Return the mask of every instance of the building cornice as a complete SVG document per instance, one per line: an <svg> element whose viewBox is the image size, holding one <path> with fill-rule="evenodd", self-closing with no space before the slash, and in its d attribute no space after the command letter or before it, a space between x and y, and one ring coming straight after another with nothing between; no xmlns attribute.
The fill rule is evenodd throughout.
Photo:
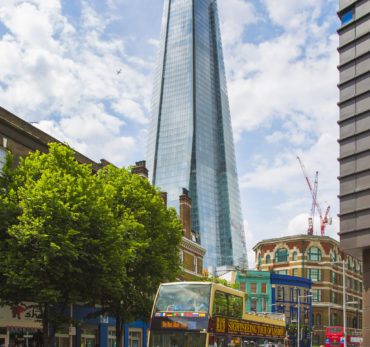
<svg viewBox="0 0 370 347"><path fill-rule="evenodd" d="M252 249L256 252L257 249L262 245L267 245L280 243L284 243L294 241L306 241L310 242L315 241L324 242L322 241L330 242L338 246L339 246L339 241L336 240L328 236L319 236L313 235L301 234L299 235L289 236L277 238L267 239L261 241L256 244Z"/></svg>
<svg viewBox="0 0 370 347"><path fill-rule="evenodd" d="M201 256L204 256L206 252L206 250L201 246L193 241L190 240L183 236L181 246L186 250L192 251L193 252Z"/></svg>

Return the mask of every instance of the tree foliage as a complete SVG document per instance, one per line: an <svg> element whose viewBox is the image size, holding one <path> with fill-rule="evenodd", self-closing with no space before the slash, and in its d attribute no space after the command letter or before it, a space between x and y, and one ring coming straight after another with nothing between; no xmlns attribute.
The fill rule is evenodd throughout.
<svg viewBox="0 0 370 347"><path fill-rule="evenodd" d="M117 342L120 347L123 323L149 318L153 298L159 284L167 280L175 280L180 268L178 253L181 240L181 224L174 210L166 208L157 190L147 181L125 169L109 166L94 175L89 165L80 164L75 160L71 148L58 144L50 144L48 154L36 152L21 160L19 166L13 169L10 155L0 177L0 281L0 304L35 307L41 312L44 335L44 345L48 346L56 330L63 324L70 323L68 309L70 305L83 302L91 305L100 304L102 308L97 314L106 314L116 318Z"/></svg>
<svg viewBox="0 0 370 347"><path fill-rule="evenodd" d="M74 159L72 150L62 145L51 144L48 154L33 153L20 162L19 166L12 171L9 165L4 173L1 202L1 211L13 210L16 206L16 220L7 218L8 225L2 226L1 255L1 272L2 284L0 290L0 299L2 303L12 306L22 304L26 306L34 305L40 310L44 330L44 346L49 345L50 339L59 325L69 321L65 313L70 304L80 302L100 292L100 288L108 283L121 286L125 279L125 266L130 249L124 244L121 229L125 227L123 221L116 222L105 199L105 188L92 172L89 166L80 164ZM53 323L54 330L49 329L49 323Z"/></svg>
<svg viewBox="0 0 370 347"><path fill-rule="evenodd" d="M105 292L101 301L103 308L100 312L116 318L117 345L120 345L123 324L140 319L148 320L150 315L154 296L158 287L161 282L175 280L180 271L179 248L181 241L181 224L174 209L167 209L157 190L146 180L126 170L109 166L98 174L99 178L105 181L107 189L112 193L110 203L111 210L114 211L114 218L119 221L126 220L130 221L130 229L123 233L124 240L132 246L132 253L126 267L127 282L121 290Z"/></svg>

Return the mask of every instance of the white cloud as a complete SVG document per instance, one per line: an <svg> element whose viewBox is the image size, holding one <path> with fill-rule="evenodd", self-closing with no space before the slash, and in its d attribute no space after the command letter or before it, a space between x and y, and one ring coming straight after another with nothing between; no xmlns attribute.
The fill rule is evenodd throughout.
<svg viewBox="0 0 370 347"><path fill-rule="evenodd" d="M60 0L25 1L4 1L0 6L0 19L7 31L0 39L0 104L24 119L32 121L43 121L40 126L51 131L71 144L75 143L79 149L86 149L95 159L99 152L106 153L110 150L114 150L112 157L120 158L119 164L127 155L117 155L117 144L127 145L129 152L134 142L133 138L119 135L126 120L133 123L145 124L147 120L146 114L150 103L151 86L148 82L148 74L152 66L142 59L136 59L126 53L124 40L105 35L105 30L113 17L109 13L99 14L84 0L81 5L82 15L73 25L63 13ZM97 147L94 151L90 150L96 143ZM114 137L118 138L116 142L109 140Z"/></svg>
<svg viewBox="0 0 370 347"><path fill-rule="evenodd" d="M255 268L255 254L252 248L254 248L253 247L255 243L255 234L251 229L247 220L244 220L244 231L247 248L248 267L251 269Z"/></svg>
<svg viewBox="0 0 370 347"><path fill-rule="evenodd" d="M219 16L222 23L222 41L227 44L231 44L240 40L241 40L244 30L245 26L252 23L256 23L260 19L257 14L254 6L252 3L241 0L223 0L218 2L219 10Z"/></svg>
<svg viewBox="0 0 370 347"><path fill-rule="evenodd" d="M223 15L222 27L225 59L227 73L231 113L235 139L240 142L257 133L264 137L265 143L259 139L258 144L264 148L252 147L244 149L244 157L248 159L248 166L243 162L238 164L245 170L239 170L242 201L253 199L264 208L263 218L268 220L259 220L247 210L249 234L264 235L264 238L277 237L282 234L307 233L307 217L311 207L310 194L297 160L295 156L301 155L310 175L319 170L319 187L318 198L323 211L328 203L331 207L331 215L338 213L338 185L336 177L338 173L337 153L338 149L337 139L338 131L336 122L338 118L337 99L337 87L338 73L336 67L338 59L336 48L338 44L337 36L333 27L336 23L336 1L310 0L305 1L285 0L262 0L253 7L250 1L244 3L249 5L254 18L251 22L235 16L233 26L229 24L231 16ZM247 33L259 31L256 23L266 31L263 38L257 40ZM339 225L334 223L326 231L332 235L336 235ZM263 15L266 9L269 18ZM221 2L226 8L227 2ZM257 6L263 4L263 9Z"/></svg>

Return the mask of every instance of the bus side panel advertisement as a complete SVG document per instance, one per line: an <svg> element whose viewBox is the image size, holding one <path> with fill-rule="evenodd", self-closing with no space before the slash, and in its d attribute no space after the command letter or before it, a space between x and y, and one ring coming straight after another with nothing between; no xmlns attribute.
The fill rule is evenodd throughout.
<svg viewBox="0 0 370 347"><path fill-rule="evenodd" d="M249 336L268 337L273 337L285 338L285 329L284 327L269 325L261 323L242 320L232 319L224 317L214 317L211 322L211 331L215 333L226 334L233 334Z"/></svg>

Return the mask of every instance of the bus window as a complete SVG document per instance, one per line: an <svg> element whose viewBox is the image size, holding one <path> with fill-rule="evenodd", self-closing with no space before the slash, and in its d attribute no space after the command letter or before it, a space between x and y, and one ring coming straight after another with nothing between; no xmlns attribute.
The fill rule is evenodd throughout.
<svg viewBox="0 0 370 347"><path fill-rule="evenodd" d="M213 305L213 314L227 316L235 318L242 318L243 308L243 297L241 297L216 290L215 293Z"/></svg>
<svg viewBox="0 0 370 347"><path fill-rule="evenodd" d="M227 304L227 294L224 292L223 292L216 290L215 292L213 306L213 314L226 316L228 315Z"/></svg>
<svg viewBox="0 0 370 347"><path fill-rule="evenodd" d="M149 347L205 347L206 341L206 334L202 333L195 333L173 332L169 333L163 332L152 332L150 338Z"/></svg>
<svg viewBox="0 0 370 347"><path fill-rule="evenodd" d="M205 312L209 312L210 290L211 286L192 284L182 284L180 285L162 285L160 289L155 307L155 312L176 311Z"/></svg>
<svg viewBox="0 0 370 347"><path fill-rule="evenodd" d="M233 295L229 295L229 316L231 317L238 318L242 318L243 306L243 298L238 296Z"/></svg>

